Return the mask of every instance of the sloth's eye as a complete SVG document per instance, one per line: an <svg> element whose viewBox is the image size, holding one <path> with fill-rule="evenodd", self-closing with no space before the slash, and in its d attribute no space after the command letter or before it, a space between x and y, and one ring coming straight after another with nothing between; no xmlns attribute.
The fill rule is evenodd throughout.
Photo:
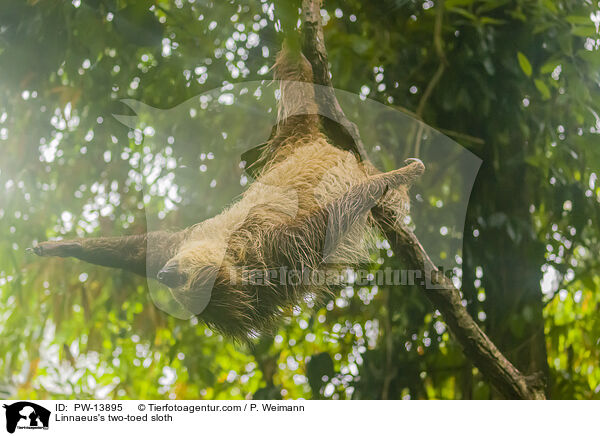
<svg viewBox="0 0 600 436"><path fill-rule="evenodd" d="M174 261L175 262L169 262L158 272L157 276L157 280L167 286L171 288L175 288L181 286L185 283L186 279L186 275L179 271L179 266L178 262Z"/></svg>

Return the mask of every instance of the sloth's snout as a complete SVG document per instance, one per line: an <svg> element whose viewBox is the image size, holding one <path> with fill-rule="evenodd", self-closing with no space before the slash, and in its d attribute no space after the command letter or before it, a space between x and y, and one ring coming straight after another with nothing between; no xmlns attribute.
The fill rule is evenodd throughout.
<svg viewBox="0 0 600 436"><path fill-rule="evenodd" d="M179 272L179 264L176 262L170 262L163 267L157 274L157 280L163 284L171 288L175 288L180 286L185 283L185 275Z"/></svg>

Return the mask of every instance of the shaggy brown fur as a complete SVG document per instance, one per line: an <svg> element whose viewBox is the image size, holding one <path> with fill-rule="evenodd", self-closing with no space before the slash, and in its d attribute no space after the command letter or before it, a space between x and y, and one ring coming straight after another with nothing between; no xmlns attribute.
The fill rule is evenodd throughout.
<svg viewBox="0 0 600 436"><path fill-rule="evenodd" d="M303 56L282 50L273 69L275 79L280 80L281 93L277 126L262 155L262 167L257 178L240 199L217 216L175 234L153 233L125 243L116 238L104 238L63 243L43 243L34 249L40 255L74 256L94 263L123 268L154 277L171 288L174 298L186 308L226 335L244 340L275 329L280 318L292 307L310 298L321 300L331 292L326 284L305 281L324 268L346 267L369 261L369 242L374 234L374 222L369 211L374 205L384 203L396 212L396 219L402 219L408 211L408 186L425 168L418 159L396 171L380 174L372 167L358 161L353 154L332 146L320 130L310 64ZM94 253L118 251L132 252L131 261L121 265ZM139 258L145 252L149 262L143 265ZM94 251L95 240L101 251ZM257 281L255 273L264 274Z"/></svg>
<svg viewBox="0 0 600 436"><path fill-rule="evenodd" d="M245 193L241 199L219 215L195 226L176 254L165 266L165 282L173 286L173 296L187 308L221 331L237 338L245 338L264 332L271 332L286 309L301 303L308 296L318 299L328 294L329 287L311 283L296 284L291 278L292 273L305 280L325 266L347 266L369 261L369 241L373 226L370 210L377 202L385 202L396 210L398 220L408 212L407 186L425 169L419 160L391 173L371 176L375 171L358 162L354 155L331 145L320 131L310 65L302 55L293 55L284 50L279 54L274 70L276 79L281 80L281 92L278 127L262 155L266 162L256 181ZM251 281L247 271L259 272L260 280Z"/></svg>

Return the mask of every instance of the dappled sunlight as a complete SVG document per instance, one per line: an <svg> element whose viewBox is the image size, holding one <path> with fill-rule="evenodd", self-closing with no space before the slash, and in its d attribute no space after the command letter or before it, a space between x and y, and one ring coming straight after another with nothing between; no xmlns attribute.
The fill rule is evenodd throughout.
<svg viewBox="0 0 600 436"><path fill-rule="evenodd" d="M181 229L210 218L225 210L256 182L251 152L267 141L276 122L280 94L270 69L286 35L290 41L301 19L296 6L264 0L221 2L162 0L149 3L75 0L58 4L44 1L12 2L0 21L0 336L0 397L152 399L308 398L343 399L499 398L498 392L463 353L439 310L425 299L416 276L394 276L390 271L406 271L392 240L376 232L370 252L372 264L342 271L334 293L321 303L311 293L286 313L277 332L241 344L211 330L157 281L72 260L35 257L25 251L41 242ZM441 15L439 2L382 2L372 7L353 1L326 1L321 13L335 94L347 117L357 125L369 159L383 172L398 169L408 157L419 157L428 169L411 190L411 212L402 223L413 231L433 261L460 292L459 303L524 375L540 370L550 378L550 398L600 398L599 250L600 6L596 2L487 3L477 0L446 2ZM316 86L317 98L324 98L328 88ZM321 109L323 119L335 119L334 113Z"/></svg>

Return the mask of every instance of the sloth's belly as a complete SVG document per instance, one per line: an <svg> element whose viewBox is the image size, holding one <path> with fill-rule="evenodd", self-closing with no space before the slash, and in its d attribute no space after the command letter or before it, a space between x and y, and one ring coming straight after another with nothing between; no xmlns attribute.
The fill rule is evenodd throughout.
<svg viewBox="0 0 600 436"><path fill-rule="evenodd" d="M287 159L272 168L257 180L257 185L253 190L270 194L271 198L270 205L283 201L287 208L287 199L295 198L298 209L302 212L311 210L338 198L352 186L365 180L367 176L361 164L356 159L352 153L340 150L323 141L318 141L314 143L297 148ZM251 197L255 198L252 192L248 192ZM285 197L284 201L280 197Z"/></svg>
<svg viewBox="0 0 600 436"><path fill-rule="evenodd" d="M304 216L338 198L346 192L354 185L363 181L367 178L363 167L357 161L353 154L335 148L323 141L317 142L297 148L286 160L274 166L260 176L246 191L240 200L215 217L204 222L194 233L193 239L202 238L227 240L231 233L250 224L259 227L287 224Z"/></svg>

